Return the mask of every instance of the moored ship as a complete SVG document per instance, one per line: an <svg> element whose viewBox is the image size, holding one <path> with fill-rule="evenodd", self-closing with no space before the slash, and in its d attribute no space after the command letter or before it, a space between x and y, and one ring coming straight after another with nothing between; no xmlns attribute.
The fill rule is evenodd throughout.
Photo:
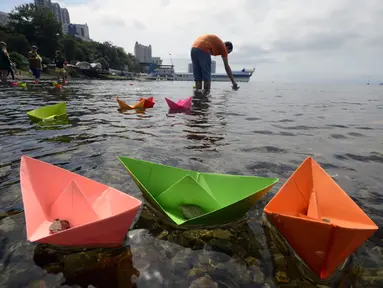
<svg viewBox="0 0 383 288"><path fill-rule="evenodd" d="M153 80L176 81L194 81L193 73L186 73L181 72L177 73L174 69L174 65L156 65L158 66L145 76L141 76L139 80ZM236 82L249 82L249 81L255 70L256 69L250 70L243 69L240 71L232 71L234 78ZM230 80L226 73L211 73L212 81L217 81L226 82L230 81Z"/></svg>

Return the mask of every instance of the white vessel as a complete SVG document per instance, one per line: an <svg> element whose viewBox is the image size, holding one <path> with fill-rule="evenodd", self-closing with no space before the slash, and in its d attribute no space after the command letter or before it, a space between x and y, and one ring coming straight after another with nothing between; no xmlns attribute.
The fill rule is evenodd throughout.
<svg viewBox="0 0 383 288"><path fill-rule="evenodd" d="M141 80L152 80L173 81L194 81L193 73L176 73L174 69L174 65L158 65L152 72L147 74L140 77ZM236 82L249 82L249 81L255 70L256 69L250 70L243 69L240 71L232 71L234 78ZM230 80L226 73L211 73L212 82L213 81L229 82Z"/></svg>
<svg viewBox="0 0 383 288"><path fill-rule="evenodd" d="M249 71L245 69L241 70L243 71L232 71L233 76L236 82L249 82L250 79L255 70L255 69ZM179 81L194 81L194 78L193 73L175 73L176 79L174 80ZM217 81L226 82L230 81L230 80L226 73L212 73L211 75L212 81Z"/></svg>

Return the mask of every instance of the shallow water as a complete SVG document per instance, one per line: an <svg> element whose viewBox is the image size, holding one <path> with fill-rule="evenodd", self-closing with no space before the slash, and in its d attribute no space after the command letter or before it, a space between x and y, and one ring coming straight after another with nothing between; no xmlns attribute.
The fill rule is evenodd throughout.
<svg viewBox="0 0 383 288"><path fill-rule="evenodd" d="M117 277L113 287L129 287L130 275L138 287L188 287L196 270L201 269L220 287L274 287L278 285L273 276L273 267L260 223L260 214L265 204L305 158L311 155L375 222L380 228L383 224L383 176L383 92L381 86L326 86L303 84L282 84L242 83L239 91L231 91L228 83L214 83L211 97L194 96L191 113L169 114L164 96L177 100L192 95L192 82L173 82L74 81L62 91L49 88L37 88L26 90L19 88L0 88L0 211L23 208L19 184L19 163L21 155L27 155L53 164L106 184L143 200L142 195L116 156L123 155L200 171L279 177L280 181L263 200L253 208L244 227L253 233L244 245L260 242L259 252L250 255L258 260L257 265L250 265L238 259L237 254L214 249L203 241L199 245L175 239L158 235L165 227L156 227L158 233L152 233L155 227L144 219L139 219L134 230L129 231L129 253L133 268ZM55 287L66 280L69 285L81 284L72 273L59 273L68 268L42 269L36 257L40 246L25 241L25 216L21 213L0 219L0 287L26 287L44 282L47 287ZM31 109L67 100L68 123L57 126L32 124L25 113ZM365 269L383 267L383 250L368 240L357 254L358 263ZM115 96L133 105L140 97L154 96L157 101L153 109L147 109L144 114L133 111L119 113ZM106 279L97 280L82 283L97 285ZM217 266L211 274L207 264ZM78 262L64 262L75 267Z"/></svg>

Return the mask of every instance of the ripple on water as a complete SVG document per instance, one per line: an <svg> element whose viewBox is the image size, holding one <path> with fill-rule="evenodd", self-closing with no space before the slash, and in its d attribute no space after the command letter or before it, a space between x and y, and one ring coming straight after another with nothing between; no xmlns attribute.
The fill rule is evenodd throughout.
<svg viewBox="0 0 383 288"><path fill-rule="evenodd" d="M288 153L288 151L287 149L283 149L273 146L261 146L263 147L246 148L242 148L241 151L246 152L251 152L276 153Z"/></svg>

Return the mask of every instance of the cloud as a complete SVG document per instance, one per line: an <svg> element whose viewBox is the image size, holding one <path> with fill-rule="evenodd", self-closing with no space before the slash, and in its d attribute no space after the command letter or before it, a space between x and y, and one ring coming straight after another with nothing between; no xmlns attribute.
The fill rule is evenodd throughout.
<svg viewBox="0 0 383 288"><path fill-rule="evenodd" d="M161 0L161 6L165 7L168 6L171 2L171 0Z"/></svg>
<svg viewBox="0 0 383 288"><path fill-rule="evenodd" d="M228 59L234 69L242 69L247 63L250 68L256 65L261 70L257 72L257 79L274 79L277 70L279 77L285 79L319 77L352 77L349 75L367 75L372 74L383 79L383 71L377 63L383 63L383 36L379 27L383 27L383 1L377 0L360 1L356 0L288 0L246 0L228 1L212 0L208 1L196 0L192 1L148 0L135 1L113 0L106 1L90 0L81 4L62 0L59 4L68 8L74 23L88 23L91 36L96 41L110 41L125 48L128 52L132 52L136 41L145 45L152 44L153 56L161 56L169 63L169 52L174 56L177 71L186 71L190 56L190 47L195 38L202 34L213 33L225 40L231 40L235 49ZM215 57L218 70L224 71L219 57Z"/></svg>

